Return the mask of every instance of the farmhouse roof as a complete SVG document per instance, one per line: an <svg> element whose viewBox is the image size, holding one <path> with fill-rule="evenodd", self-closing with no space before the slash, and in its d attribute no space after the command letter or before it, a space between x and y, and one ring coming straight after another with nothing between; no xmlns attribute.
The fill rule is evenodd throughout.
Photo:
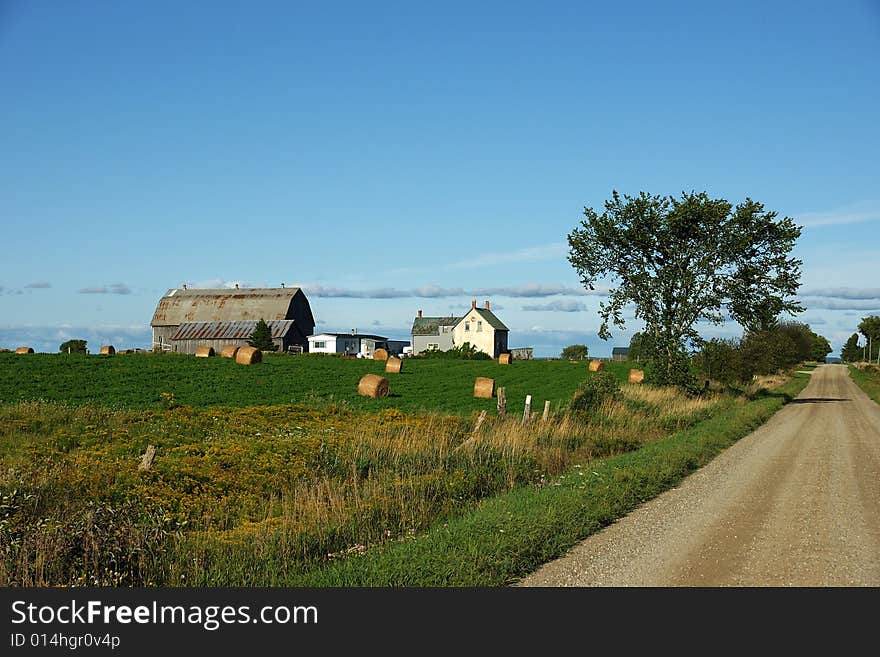
<svg viewBox="0 0 880 657"><path fill-rule="evenodd" d="M630 351L630 347L614 347L612 350L612 355L629 355Z"/></svg>
<svg viewBox="0 0 880 657"><path fill-rule="evenodd" d="M174 326L190 322L232 322L264 319L268 321L294 319L294 306L301 303L307 311L307 317L311 319L311 311L304 293L297 287L280 288L210 289L194 289L180 288L170 289L160 300L153 315L151 326Z"/></svg>
<svg viewBox="0 0 880 657"><path fill-rule="evenodd" d="M249 339L259 321L253 320L247 321L211 322L189 322L181 324L175 333L171 336L170 340L217 339ZM295 326L295 320L268 320L266 323L271 333L272 338L277 339L286 336Z"/></svg>
<svg viewBox="0 0 880 657"><path fill-rule="evenodd" d="M471 312L476 312L493 328L497 330L509 331L508 327L490 310L488 309L476 307L471 309Z"/></svg>
<svg viewBox="0 0 880 657"><path fill-rule="evenodd" d="M414 335L428 336L435 335L439 335L439 330L441 326L454 326L458 324L461 318L459 317L448 316L446 317L427 317L415 318L413 324L411 333Z"/></svg>

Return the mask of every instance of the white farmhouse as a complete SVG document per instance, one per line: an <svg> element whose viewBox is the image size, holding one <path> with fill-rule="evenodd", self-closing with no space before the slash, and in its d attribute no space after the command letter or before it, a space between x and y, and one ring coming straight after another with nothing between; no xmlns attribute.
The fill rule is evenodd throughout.
<svg viewBox="0 0 880 657"><path fill-rule="evenodd" d="M484 308L478 308L475 300L473 300L471 310L460 319L453 329L452 335L455 346L459 346L467 342L493 358L497 358L503 353L508 353L508 343L509 329L504 324L490 309L490 303L486 300Z"/></svg>

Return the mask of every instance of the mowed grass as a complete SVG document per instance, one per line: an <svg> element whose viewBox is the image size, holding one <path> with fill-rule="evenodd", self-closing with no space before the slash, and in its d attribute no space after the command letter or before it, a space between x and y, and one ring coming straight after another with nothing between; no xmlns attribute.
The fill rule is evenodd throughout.
<svg viewBox="0 0 880 657"><path fill-rule="evenodd" d="M567 401L589 375L587 363L552 360L517 361L506 367L494 361L465 361L433 359L405 359L402 373L384 375L384 362L313 355L309 356L267 355L261 364L245 366L223 358L198 359L188 355L137 354L109 356L53 354L0 354L0 403L41 400L132 409L153 409L162 407L170 394L175 404L201 408L216 406L242 407L259 405L340 403L353 410L373 412L394 407L407 413L440 411L445 414L468 415L484 409L494 414L497 400L472 398L475 377L490 377L507 389L509 413L522 413L527 393L533 396L533 410L541 410L548 399L554 408ZM369 399L357 395L357 382L367 372L388 376L391 393L387 399ZM623 383L634 364L609 362L605 365Z"/></svg>

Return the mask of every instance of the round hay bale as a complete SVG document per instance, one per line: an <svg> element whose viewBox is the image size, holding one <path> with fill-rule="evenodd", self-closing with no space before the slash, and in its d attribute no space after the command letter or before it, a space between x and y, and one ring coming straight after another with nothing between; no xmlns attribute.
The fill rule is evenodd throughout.
<svg viewBox="0 0 880 657"><path fill-rule="evenodd" d="M105 345L100 348L100 355L115 355L116 351L113 345Z"/></svg>
<svg viewBox="0 0 880 657"><path fill-rule="evenodd" d="M24 346L26 347L20 347L15 350L16 355L17 354L30 354L35 353L33 348L28 346Z"/></svg>
<svg viewBox="0 0 880 657"><path fill-rule="evenodd" d="M387 361L389 357L388 353L385 349L379 348L374 351L373 356L374 360Z"/></svg>
<svg viewBox="0 0 880 657"><path fill-rule="evenodd" d="M481 377L477 377L475 381L473 396L476 398L493 398L495 380L491 378Z"/></svg>
<svg viewBox="0 0 880 657"><path fill-rule="evenodd" d="M589 366L589 371L594 372L605 370L603 361L599 359L591 359Z"/></svg>
<svg viewBox="0 0 880 657"><path fill-rule="evenodd" d="M235 357L236 363L248 365L262 362L262 351L256 348L248 346L243 346L238 349Z"/></svg>
<svg viewBox="0 0 880 657"><path fill-rule="evenodd" d="M511 355L508 353L504 353L499 356L498 363L501 365L509 365L511 362Z"/></svg>
<svg viewBox="0 0 880 657"><path fill-rule="evenodd" d="M402 360L398 358L394 357L389 357L386 362L385 371L387 373L400 373L402 369Z"/></svg>
<svg viewBox="0 0 880 657"><path fill-rule="evenodd" d="M389 396L389 385L387 379L381 376L373 374L366 374L360 380L358 386L358 393L363 396L374 398L385 397Z"/></svg>
<svg viewBox="0 0 880 657"><path fill-rule="evenodd" d="M628 379L629 383L637 383L639 384L643 382L645 378L645 373L643 370L635 369L630 369Z"/></svg>
<svg viewBox="0 0 880 657"><path fill-rule="evenodd" d="M240 348L238 345L227 345L220 351L220 356L224 358L235 358L237 353Z"/></svg>
<svg viewBox="0 0 880 657"><path fill-rule="evenodd" d="M213 347L207 346L203 346L197 348L195 352L195 357L200 358L214 357L215 351Z"/></svg>

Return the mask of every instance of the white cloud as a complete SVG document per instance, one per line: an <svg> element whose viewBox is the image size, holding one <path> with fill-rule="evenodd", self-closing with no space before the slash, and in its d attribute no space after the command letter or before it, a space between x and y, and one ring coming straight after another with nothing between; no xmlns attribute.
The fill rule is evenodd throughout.
<svg viewBox="0 0 880 657"><path fill-rule="evenodd" d="M564 242L557 242L548 244L523 248L518 250L487 253L483 253L460 261L448 264L445 268L454 269L461 269L474 268L527 261L536 261L560 258L564 258L568 252L568 244Z"/></svg>
<svg viewBox="0 0 880 657"><path fill-rule="evenodd" d="M833 288L823 288L803 290L800 295L806 297L827 297L832 298L862 300L880 299L880 288L864 288L842 287L837 287Z"/></svg>
<svg viewBox="0 0 880 657"><path fill-rule="evenodd" d="M839 310L860 310L873 311L880 310L880 300L876 301L846 300L822 299L801 299L808 310L816 309Z"/></svg>
<svg viewBox="0 0 880 657"><path fill-rule="evenodd" d="M523 311L538 311L561 312L579 312L588 310L586 305L580 302L572 301L554 300L544 304L525 305L521 307Z"/></svg>
<svg viewBox="0 0 880 657"><path fill-rule="evenodd" d="M509 297L539 298L553 296L586 296L607 294L607 288L598 288L594 291L557 284L527 283L519 286L477 288L469 289L459 287L446 288L431 284L411 289L400 289L391 287L368 289L354 289L316 284L305 284L301 286L307 295L316 297L337 298L382 299L413 298L473 297L490 297L494 296Z"/></svg>
<svg viewBox="0 0 880 657"><path fill-rule="evenodd" d="M123 283L114 283L109 285L80 288L77 293L84 294L107 294L128 295L132 293L130 287Z"/></svg>
<svg viewBox="0 0 880 657"><path fill-rule="evenodd" d="M864 202L829 211L803 213L796 216L796 221L807 227L815 227L868 222L880 220L880 203L874 202Z"/></svg>

